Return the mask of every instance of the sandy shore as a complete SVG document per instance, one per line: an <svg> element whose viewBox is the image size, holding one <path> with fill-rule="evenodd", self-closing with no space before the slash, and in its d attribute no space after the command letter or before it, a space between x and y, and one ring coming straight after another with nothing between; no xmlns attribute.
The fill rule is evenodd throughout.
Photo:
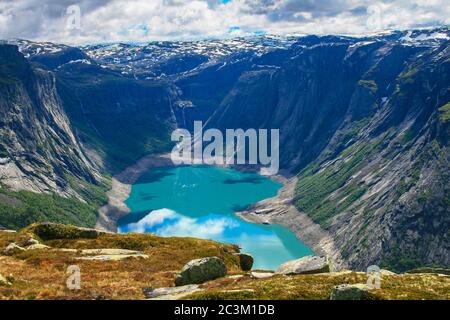
<svg viewBox="0 0 450 320"><path fill-rule="evenodd" d="M117 223L119 219L129 214L130 210L124 203L129 197L132 185L144 174L152 167L172 166L173 164L170 158L170 154L163 154L159 155L151 155L143 158L117 175L112 178L112 187L107 193L109 201L108 204L98 209L98 217L96 227L97 228L113 232L117 232Z"/></svg>
<svg viewBox="0 0 450 320"><path fill-rule="evenodd" d="M318 255L330 257L334 263L334 267L338 270L346 266L342 261L339 251L335 245L332 237L309 217L305 213L299 212L293 203L295 188L298 180L297 177L287 178L281 175L274 176L274 180L281 182L283 186L275 197L264 200L253 205L246 210L238 213L240 217L250 222L261 224L278 224L287 228L293 232L299 240L308 246Z"/></svg>
<svg viewBox="0 0 450 320"><path fill-rule="evenodd" d="M283 184L283 186L275 197L264 200L253 205L245 211L238 213L240 217L250 222L260 224L278 224L283 226L294 232L297 238L308 246L318 255L325 255L331 257L336 264L337 268L343 267L340 255L331 236L318 225L311 220L306 214L299 212L293 204L294 193L297 180L296 176L290 177L286 174L281 174L270 177L272 179ZM170 154L163 154L159 155L153 155L145 157L119 174L113 177L111 190L107 194L109 199L109 203L98 210L97 228L113 232L117 232L117 221L131 212L124 202L128 199L131 192L132 185L144 174L151 168L155 167L170 166L174 166L170 158ZM245 171L256 171L253 169L239 167L234 169Z"/></svg>

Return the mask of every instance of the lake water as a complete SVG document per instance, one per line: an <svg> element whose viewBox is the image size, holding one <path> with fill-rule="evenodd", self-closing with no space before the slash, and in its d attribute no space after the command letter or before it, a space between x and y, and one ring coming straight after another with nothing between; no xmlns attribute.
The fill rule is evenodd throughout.
<svg viewBox="0 0 450 320"><path fill-rule="evenodd" d="M153 168L132 186L132 191L129 198L126 202L132 213L119 221L119 232L123 233L132 232L145 232L152 233L162 236L185 236L215 240L224 243L237 244L242 247L242 252L249 253L255 258L254 269L276 269L281 263L308 255L314 254L309 248L296 239L295 235L287 229L278 225L259 225L247 222L236 216L235 212L243 210L250 205L267 198L275 196L282 185L267 178L251 173L245 173L230 169L207 166L183 166L181 167L171 167Z"/></svg>

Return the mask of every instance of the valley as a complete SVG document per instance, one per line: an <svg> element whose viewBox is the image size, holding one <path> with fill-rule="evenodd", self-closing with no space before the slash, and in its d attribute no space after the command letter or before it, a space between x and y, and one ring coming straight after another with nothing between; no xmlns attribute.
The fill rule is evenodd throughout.
<svg viewBox="0 0 450 320"><path fill-rule="evenodd" d="M449 146L450 124L448 117L450 67L449 30L445 27L439 29L403 31L357 38L340 36L256 37L219 41L131 44L112 44L75 47L19 40L0 46L0 225L8 229L20 229L34 222L50 221L113 230L116 222L131 212L123 203L142 173L169 160L157 156L168 152L174 147L169 135L177 128L193 131L195 121L202 121L207 129L280 129L280 173L288 182L284 190L290 194L264 201L241 214L248 219L260 223L279 223L295 232L304 243L314 249L321 248L343 266L362 272L373 263L399 273L419 267L446 267L450 266Z"/></svg>

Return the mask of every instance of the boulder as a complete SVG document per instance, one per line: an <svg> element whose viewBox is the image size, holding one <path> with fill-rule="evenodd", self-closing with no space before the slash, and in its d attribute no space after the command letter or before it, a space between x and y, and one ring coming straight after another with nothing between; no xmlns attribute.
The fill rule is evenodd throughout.
<svg viewBox="0 0 450 320"><path fill-rule="evenodd" d="M380 272L381 275L384 276L393 276L397 275L397 274L391 271L385 269L381 269Z"/></svg>
<svg viewBox="0 0 450 320"><path fill-rule="evenodd" d="M101 235L106 234L106 232L94 229L78 227L46 222L48 223L41 223L32 225L28 230L44 241L62 239L93 239L97 238Z"/></svg>
<svg viewBox="0 0 450 320"><path fill-rule="evenodd" d="M81 250L82 257L76 259L83 260L90 260L113 261L118 261L125 260L131 258L139 258L148 259L149 256L140 251L129 250L123 249L113 249L108 248L104 249L87 249Z"/></svg>
<svg viewBox="0 0 450 320"><path fill-rule="evenodd" d="M38 243L36 244L30 245L24 249L28 250L33 250L46 249L50 248L50 247L40 243Z"/></svg>
<svg viewBox="0 0 450 320"><path fill-rule="evenodd" d="M259 279L271 278L272 277L276 274L273 273L265 272L251 272L250 275L252 278Z"/></svg>
<svg viewBox="0 0 450 320"><path fill-rule="evenodd" d="M243 253L236 253L235 255L238 257L240 265L240 268L244 271L250 271L252 268L254 262L254 258L251 255Z"/></svg>
<svg viewBox="0 0 450 320"><path fill-rule="evenodd" d="M84 255L141 255L144 253L141 251L129 250L125 249L109 248L105 248L103 249L85 249L81 250L81 254Z"/></svg>
<svg viewBox="0 0 450 320"><path fill-rule="evenodd" d="M180 299L186 296L196 292L201 291L198 285L187 285L185 286L173 287L153 289L154 288L147 288L143 290L144 294L147 299L164 300L175 300Z"/></svg>
<svg viewBox="0 0 450 320"><path fill-rule="evenodd" d="M281 265L277 271L278 274L290 275L301 274L309 274L328 273L332 270L330 263L326 257L312 256L307 256L296 260L287 262Z"/></svg>
<svg viewBox="0 0 450 320"><path fill-rule="evenodd" d="M369 298L369 294L365 284L344 284L334 287L331 292L330 300L365 300Z"/></svg>
<svg viewBox="0 0 450 320"><path fill-rule="evenodd" d="M25 251L26 249L17 245L16 243L11 243L5 248L4 253L7 255L12 255Z"/></svg>
<svg viewBox="0 0 450 320"><path fill-rule="evenodd" d="M199 284L222 277L224 277L227 273L227 269L224 262L217 257L208 257L206 258L193 260L187 263L176 277L175 282L176 286L182 286L190 284Z"/></svg>

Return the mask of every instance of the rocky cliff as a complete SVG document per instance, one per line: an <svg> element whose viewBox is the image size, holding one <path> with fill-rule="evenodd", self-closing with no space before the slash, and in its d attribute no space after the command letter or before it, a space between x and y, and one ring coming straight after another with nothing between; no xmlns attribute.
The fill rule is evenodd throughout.
<svg viewBox="0 0 450 320"><path fill-rule="evenodd" d="M96 183L96 172L91 164L84 154L62 105L61 99L56 89L56 81L54 73L41 69L32 67L14 45L0 45L0 118L1 182L15 190L25 189L40 192L46 192L53 191L66 196L71 195L75 196L76 192L69 187L67 175L72 176L90 183Z"/></svg>
<svg viewBox="0 0 450 320"><path fill-rule="evenodd" d="M311 217L333 236L344 262L352 268L363 269L372 264L387 265L401 271L417 265L450 265L448 232L450 223L448 162L449 158L448 140L449 130L448 114L450 53L448 43L429 45L414 45L382 39L317 38L311 37L301 40L290 49L289 56L283 63L244 72L208 122L208 126L223 128L280 128L282 166L295 173L300 172L294 200L298 209Z"/></svg>
<svg viewBox="0 0 450 320"><path fill-rule="evenodd" d="M145 155L166 150L170 147L169 135L176 123L172 108L172 100L177 100L170 85L163 81L145 81L129 79L114 71L103 69L79 49L51 44L37 44L22 40L18 42L21 52L13 45L0 45L0 180L2 187L0 191L0 222L7 227L17 228L33 221L56 221L86 226L94 226L96 218L96 208L105 203L109 180L104 177L132 163Z"/></svg>
<svg viewBox="0 0 450 320"><path fill-rule="evenodd" d="M90 184L96 184L96 172L115 172L146 154L167 151L170 147L169 134L176 126L192 129L193 120L203 120L208 128L280 128L282 169L298 177L293 203L300 212L307 215L333 238L342 264L360 270L372 264L386 265L397 271L424 265L448 266L450 262L448 149L450 115L449 64L449 28L440 29L397 32L362 38L340 37L336 36L287 38L260 37L221 41L154 43L143 46L119 44L71 48L59 45L18 42L28 61L11 46L2 46L0 99L1 121L0 155L5 184L37 191L57 192L67 197L80 195L80 190L69 186L67 175ZM18 203L10 195L2 203ZM99 198L91 193L83 198Z"/></svg>

